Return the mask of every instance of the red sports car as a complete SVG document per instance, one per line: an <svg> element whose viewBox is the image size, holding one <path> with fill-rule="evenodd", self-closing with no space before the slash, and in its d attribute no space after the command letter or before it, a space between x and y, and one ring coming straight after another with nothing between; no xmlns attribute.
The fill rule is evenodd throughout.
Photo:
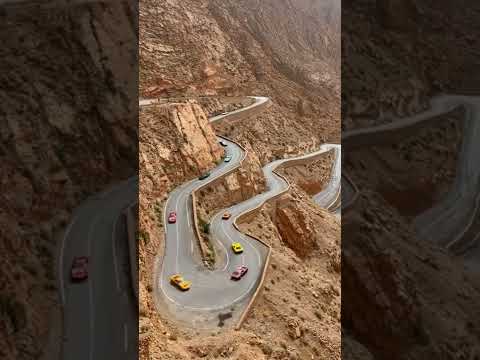
<svg viewBox="0 0 480 360"><path fill-rule="evenodd" d="M168 218L168 222L171 223L176 223L177 216L176 212L172 211L174 212L170 212Z"/></svg>
<svg viewBox="0 0 480 360"><path fill-rule="evenodd" d="M239 280L247 273L248 269L248 267L244 265L240 265L242 266L238 266L236 270L232 273L231 278L233 280Z"/></svg>
<svg viewBox="0 0 480 360"><path fill-rule="evenodd" d="M84 256L79 256L81 257L75 257L72 264L71 273L71 279L74 281L80 281L84 280L88 278L88 264L89 260L88 257Z"/></svg>

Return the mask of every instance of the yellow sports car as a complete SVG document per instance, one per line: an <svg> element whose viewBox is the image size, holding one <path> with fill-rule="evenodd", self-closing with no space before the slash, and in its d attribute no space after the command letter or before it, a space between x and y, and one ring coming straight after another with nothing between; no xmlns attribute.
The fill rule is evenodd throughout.
<svg viewBox="0 0 480 360"><path fill-rule="evenodd" d="M182 276L178 274L177 274L170 276L170 282L179 289L183 291L190 289L191 283L192 282L184 280Z"/></svg>
<svg viewBox="0 0 480 360"><path fill-rule="evenodd" d="M239 254L237 253L241 253L243 252L243 248L241 244L237 242L233 242L235 243L232 243L232 249L234 253Z"/></svg>

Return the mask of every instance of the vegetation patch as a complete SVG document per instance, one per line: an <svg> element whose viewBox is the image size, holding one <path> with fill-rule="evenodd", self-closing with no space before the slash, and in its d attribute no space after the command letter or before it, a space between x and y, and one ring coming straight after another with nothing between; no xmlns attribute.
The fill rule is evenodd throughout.
<svg viewBox="0 0 480 360"><path fill-rule="evenodd" d="M198 225L201 232L200 237L201 237L200 241L202 241L207 246L207 250L205 255L205 259L204 259L209 267L213 267L216 261L215 250L211 242L209 235L210 235L210 223L206 222L203 218L199 217L198 220Z"/></svg>
<svg viewBox="0 0 480 360"><path fill-rule="evenodd" d="M146 245L149 243L150 239L149 233L144 230L139 230L137 233L137 241L140 242L141 242Z"/></svg>

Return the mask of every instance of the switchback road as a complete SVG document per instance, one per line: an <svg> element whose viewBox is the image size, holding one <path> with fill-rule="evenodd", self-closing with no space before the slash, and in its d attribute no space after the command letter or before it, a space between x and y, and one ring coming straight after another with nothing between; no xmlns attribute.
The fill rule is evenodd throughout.
<svg viewBox="0 0 480 360"><path fill-rule="evenodd" d="M449 112L461 106L465 108L465 116L463 120L463 139L458 159L456 174L454 182L445 198L417 217L414 221L415 228L422 239L427 239L448 248L460 242L472 242L472 239L465 239L464 236L478 215L478 211L480 199L480 168L478 160L480 155L480 106L480 98L472 96L452 95L441 95L432 99L428 110L410 117L397 120L392 123L369 128L350 131L344 134L342 138L342 145L348 149L364 146L371 146L399 141L416 132L420 128L433 125L438 120L438 116ZM472 248L476 253L475 257L478 264L479 246ZM465 254L465 258L471 262L472 252ZM473 240L478 241L480 237L476 235Z"/></svg>

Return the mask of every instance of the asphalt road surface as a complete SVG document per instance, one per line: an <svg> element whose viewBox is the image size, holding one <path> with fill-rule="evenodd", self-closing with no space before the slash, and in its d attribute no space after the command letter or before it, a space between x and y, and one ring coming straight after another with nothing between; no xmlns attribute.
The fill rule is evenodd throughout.
<svg viewBox="0 0 480 360"><path fill-rule="evenodd" d="M126 232L121 214L126 207L137 201L138 193L138 177L130 179L103 193L92 197L74 212L73 217L61 244L59 261L61 298L64 305L64 329L63 358L68 360L115 359L133 358L137 351L138 318L136 300L128 284L129 275L126 261L128 261ZM71 264L75 256L89 256L89 279L80 283L72 283L70 279Z"/></svg>
<svg viewBox="0 0 480 360"><path fill-rule="evenodd" d="M117 359L132 358L137 353L138 321L138 311L130 280L125 220L122 211L138 201L138 177L133 177L100 194L91 197L76 210L61 242L58 262L61 300L64 307L64 325L63 358L68 360ZM233 158L229 163L222 163L211 171L211 176L203 180L194 179L180 186L171 193L165 207L166 247L164 260L155 275L156 281L155 296L159 307L171 311L176 318L199 328L210 328L234 323L238 319L256 288L265 263L267 248L233 229L232 221L245 210L255 207L286 189L287 183L272 171L282 163L293 159L279 160L265 166L263 170L267 181L268 191L228 209L233 214L229 221L221 220L222 211L215 216L211 225L211 231L217 253L217 268L213 271L207 270L201 262L196 238L193 232L193 220L190 194L195 189L235 168L245 155L242 149L232 142L224 140L228 145L225 152ZM80 283L71 283L70 278L71 264L75 256L89 256L89 279ZM168 277L174 273L179 273L192 282L192 288L186 292L180 292L168 283ZM230 274L240 264L248 265L249 270L245 277L238 282L230 281ZM241 242L245 250L241 255L234 255L230 248L233 241ZM265 103L269 98L253 97L256 101L242 111L248 110ZM168 224L166 218L170 211L177 211L177 224ZM299 158L305 158L330 149L336 145L325 145L317 152ZM238 114L242 109L229 114L215 117L211 121L227 119L230 114ZM142 106L149 105L149 100L142 101Z"/></svg>
<svg viewBox="0 0 480 360"><path fill-rule="evenodd" d="M245 154L235 143L224 140L228 145L226 149L228 155L232 156L230 163L223 163L211 171L211 175L205 180L194 179L178 187L170 194L165 207L166 240L165 256L156 277L155 295L159 309L165 309L178 320L196 328L210 328L218 326L219 318L227 314L230 318L223 324L234 324L241 314L258 285L265 263L268 250L264 245L236 230L233 223L238 216L251 209L259 207L268 200L286 191L288 183L274 172L277 167L289 161L313 157L334 148L338 156L340 145L325 144L316 152L294 158L278 160L268 164L262 169L266 180L267 191L252 198L226 209L223 209L213 216L210 227L210 237L213 241L216 252L216 269L212 271L208 270L202 265L198 248L198 241L194 233L192 207L190 194L204 184L212 181L238 166ZM319 201L327 206L339 196L341 163L337 160L332 177L333 180L321 194ZM179 273L187 280L192 281L191 289L185 292L181 292L169 283L170 276ZM227 114L214 117L209 121L217 121L267 102L268 98L254 97L255 103L247 107ZM237 282L231 281L230 276L238 265L247 265L249 270L245 277ZM235 255L231 249L232 242L240 242L244 248L243 254ZM168 225L168 214L173 211L177 212L177 223ZM227 220L222 220L222 215L227 210L232 216Z"/></svg>
<svg viewBox="0 0 480 360"><path fill-rule="evenodd" d="M221 265L215 271L211 271L202 265L198 247L198 241L194 232L191 198L191 194L194 190L219 177L239 165L245 154L236 144L223 139L227 143L226 154L233 157L229 163L223 163L211 171L211 175L207 179L201 180L195 179L184 184L177 188L170 194L166 204L165 211L166 244L165 253L156 287L156 295L178 319L198 328L204 328L218 325L218 315L225 313L225 309L237 309L236 305L244 300L248 300L247 296L252 294L255 289L264 266L267 249L257 241L243 241L245 252L240 255L235 255L231 249L232 239L239 240L236 233L233 238L229 238L229 233L217 230L212 223L212 238L218 241L219 247L222 251L217 253L217 263ZM191 288L188 292L181 292L169 283L170 276L179 272L186 279L193 282ZM248 265L249 271L241 281L235 282L230 279L230 275L238 265ZM173 211L177 211L177 223L168 225L168 214ZM227 311L232 317L229 321L235 320L238 311ZM223 223L221 229L226 229Z"/></svg>
<svg viewBox="0 0 480 360"><path fill-rule="evenodd" d="M333 210L336 215L340 215L341 211L341 207L337 206L333 208L337 203L340 199L341 193L341 146L332 144L326 144L327 147L333 148L334 154L334 164L331 175L326 187L320 193L316 194L313 198L314 202L323 208L329 209Z"/></svg>
<svg viewBox="0 0 480 360"><path fill-rule="evenodd" d="M247 239L241 239L244 235L237 232L232 236L231 224L221 222L218 228L212 221L211 236L215 241L216 259L216 269L212 272L202 265L198 247L198 241L194 232L191 196L193 191L239 166L246 154L237 144L221 138L217 138L227 143L224 154L231 157L231 161L222 163L210 172L210 176L204 180L194 179L180 186L171 192L165 206L165 215L166 241L165 254L158 274L155 274L156 283L155 290L156 300L159 308L164 309L175 315L176 319L197 328L209 328L218 326L220 317L229 316L223 323L228 324L236 322L242 310L257 287L265 262L268 249L261 243ZM183 293L169 283L170 276L178 273L193 283L189 291ZM251 97L255 100L252 105L225 115L220 115L210 119L212 123L261 105L269 100L264 97ZM246 275L239 281L235 282L229 278L238 265L247 265L249 269ZM244 253L236 256L231 249L231 244L235 240L243 243ZM168 225L168 214L173 211L177 212L177 223ZM148 105L153 102L144 99L143 104ZM222 216L218 213L217 220Z"/></svg>
<svg viewBox="0 0 480 360"><path fill-rule="evenodd" d="M162 264L157 294L161 303L166 303L170 312L179 320L199 328L217 327L219 315L228 313L232 316L227 323L233 323L241 314L250 297L256 289L264 266L267 250L265 246L236 230L233 223L237 217L248 210L259 207L267 201L288 189L288 183L274 172L277 167L292 160L312 158L331 149L339 150L340 145L324 144L318 151L299 157L278 160L268 164L262 169L266 181L267 191L238 204L220 211L212 218L210 230L212 239L216 242L217 256L217 267L215 271L209 271L201 265L197 249L198 245L192 226L190 195L193 190L201 186L206 180L194 180L182 185L171 193L166 205L165 223L171 211L177 211L177 224L166 224L167 230L166 255ZM230 163L221 165L214 170L209 178L211 181L237 165L244 153L234 143L228 142L228 150L233 157ZM192 281L192 288L186 292L181 292L169 284L169 277L176 273L181 273L188 280ZM326 201L335 201L339 193L339 181L330 181L338 186L327 186L321 199L327 208L330 204ZM246 276L239 282L230 281L230 275L238 265L247 265L249 270ZM232 242L240 242L245 250L243 254L237 255L232 252L231 247ZM332 178L340 178L338 173L342 169L336 165ZM222 220L222 214L226 211L232 214L231 219Z"/></svg>
<svg viewBox="0 0 480 360"><path fill-rule="evenodd" d="M248 106L228 113L228 114L224 115L220 115L210 118L210 122L215 122L220 120L225 119L234 115L247 111L264 104L265 103L269 101L269 98L267 97L250 96L249 98L253 99L255 101L250 105Z"/></svg>

